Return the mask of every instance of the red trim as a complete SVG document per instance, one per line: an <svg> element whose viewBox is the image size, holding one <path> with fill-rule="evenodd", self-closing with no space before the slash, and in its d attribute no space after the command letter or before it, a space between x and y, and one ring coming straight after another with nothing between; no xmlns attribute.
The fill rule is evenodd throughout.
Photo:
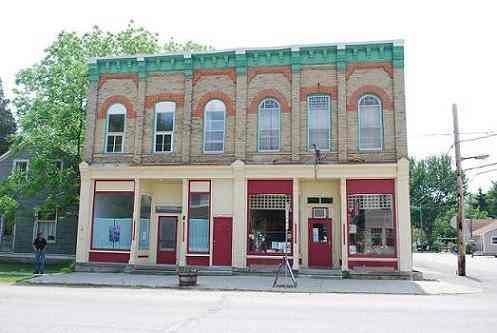
<svg viewBox="0 0 497 333"><path fill-rule="evenodd" d="M382 62L369 62L367 63L358 63L348 64L346 72L346 80L348 80L355 70L374 69L382 69L388 74L390 78L393 78L393 67L392 63Z"/></svg>
<svg viewBox="0 0 497 333"><path fill-rule="evenodd" d="M235 83L236 81L236 73L234 68L229 68L227 69L203 69L195 70L193 73L192 85L194 86L200 81L202 77L209 76L226 76L230 79Z"/></svg>
<svg viewBox="0 0 497 333"><path fill-rule="evenodd" d="M201 97L195 108L192 113L192 117L203 118L204 110L206 104L211 100L215 99L220 100L225 104L226 108L226 116L235 116L235 104L232 98L228 95L223 92L219 91L213 91L205 94Z"/></svg>
<svg viewBox="0 0 497 333"><path fill-rule="evenodd" d="M281 262L282 258L247 258L246 262L248 267L256 265L261 266L278 266ZM293 265L293 259L288 258L290 265Z"/></svg>
<svg viewBox="0 0 497 333"><path fill-rule="evenodd" d="M348 256L353 259L354 258L397 258L398 248L397 239L398 231L396 217L396 207L395 184L394 179L348 179L346 182L346 195L361 194L392 194L392 214L394 234L395 239L394 254L392 255L359 254L350 254L350 234L348 233L351 216L347 208L347 229L346 227L347 235L347 248Z"/></svg>
<svg viewBox="0 0 497 333"><path fill-rule="evenodd" d="M318 84L317 86L301 87L300 90L300 100L301 102L305 102L308 95L317 94L322 94L329 95L331 99L336 101L338 96L337 95L337 87L335 86L326 86Z"/></svg>
<svg viewBox="0 0 497 333"><path fill-rule="evenodd" d="M375 95L381 100L383 110L393 110L393 103L392 99L387 92L383 89L377 86L373 85L363 85L354 91L347 99L347 111L352 112L356 112L358 104L359 98L366 94L370 94Z"/></svg>
<svg viewBox="0 0 497 333"><path fill-rule="evenodd" d="M214 266L232 266L232 243L233 221L233 217L213 217L213 247L212 262Z"/></svg>
<svg viewBox="0 0 497 333"><path fill-rule="evenodd" d="M267 180L248 180L248 188L247 190L248 194L288 194L293 195L293 180L271 180L265 179Z"/></svg>
<svg viewBox="0 0 497 333"><path fill-rule="evenodd" d="M126 180L120 179L101 179L97 180L94 180L94 185L92 209L92 217L90 229L91 234L90 237L90 249L93 250L103 250L101 249L95 249L93 246L93 227L95 219L94 214L95 216L95 199L97 191L96 189L97 185L97 182L122 182L124 181L129 182L133 182L133 191L98 191L98 193L119 193L117 194L126 193L133 193L133 207L134 205L134 198L135 182L134 180L124 179ZM111 251L130 251L128 250L121 250L118 249L114 250ZM134 223L134 218L133 220L133 225ZM106 250L110 250L108 249L103 249Z"/></svg>
<svg viewBox="0 0 497 333"><path fill-rule="evenodd" d="M103 252L89 252L89 261L92 262L104 262L123 263L127 263L129 262L130 254L128 250L128 252L118 253L105 252L101 251Z"/></svg>
<svg viewBox="0 0 497 333"><path fill-rule="evenodd" d="M193 252L189 251L189 225L188 224L187 232L187 253L190 254L209 254L210 252L210 238L211 216L211 181L209 180L189 180L188 185L188 200L187 219L187 223L189 224L190 207L191 195L192 194L191 189L191 183L198 182L209 182L209 192L194 192L192 193L199 194L209 194L209 207L208 212L209 210L208 221L209 225L208 230L208 251L206 252Z"/></svg>
<svg viewBox="0 0 497 333"><path fill-rule="evenodd" d="M247 76L248 83L250 83L253 78L260 74L282 74L291 82L292 79L291 74L291 70L290 66L274 66L270 67L252 67L248 69Z"/></svg>
<svg viewBox="0 0 497 333"><path fill-rule="evenodd" d="M166 101L170 101L174 102L179 106L185 105L184 104L184 94L167 92L164 92L157 95L153 95L147 96L145 98L145 109L152 109L155 104L161 102Z"/></svg>
<svg viewBox="0 0 497 333"><path fill-rule="evenodd" d="M207 256L187 256L186 259L187 265L196 266L209 266L209 257Z"/></svg>
<svg viewBox="0 0 497 333"><path fill-rule="evenodd" d="M252 194L284 194L290 196L291 208L289 216L289 227L291 233L296 238L293 217L293 180L281 180L283 179L273 180L269 179L263 180L257 179L259 180L247 180L247 190L246 211L247 223L246 227L247 235L246 243L247 247L247 255L268 256L283 256L283 254L275 253L253 252L249 252L249 241L248 236L250 232L250 217L249 200L248 196ZM288 255L293 255L293 246L290 247ZM292 244L295 240L295 238L289 243Z"/></svg>
<svg viewBox="0 0 497 333"><path fill-rule="evenodd" d="M330 218L322 219L312 218L308 218L308 251L309 267L313 267L320 268L318 267L330 268L332 267L333 257L332 251L333 243L333 220ZM327 225L328 231L328 239L326 244L320 243L314 243L313 238L313 232L312 228L315 223Z"/></svg>
<svg viewBox="0 0 497 333"><path fill-rule="evenodd" d="M387 267L392 269L393 270L398 270L398 263L395 261L371 261L363 260L365 261L357 260L349 260L348 266L351 270L355 268L356 267L377 267L375 268L382 267Z"/></svg>
<svg viewBox="0 0 497 333"><path fill-rule="evenodd" d="M107 98L101 103L97 116L98 119L105 119L108 108L114 104L119 103L124 105L127 111L127 118L131 119L136 117L136 114L133 107L133 104L128 97L120 95L115 95Z"/></svg>
<svg viewBox="0 0 497 333"><path fill-rule="evenodd" d="M176 264L177 259L176 257L177 253L178 241L177 237L178 233L177 234L178 224L178 215L163 215L159 214L157 217L157 233L156 256L156 264ZM176 238L176 242L174 251L168 251L160 250L160 217L168 217L175 218L176 222L175 228Z"/></svg>
<svg viewBox="0 0 497 333"><path fill-rule="evenodd" d="M249 104L248 113L255 114L258 112L258 108L261 101L266 98L275 98L280 104L282 114L283 113L287 113L291 112L290 104L289 104L287 99L282 93L275 89L263 89L256 94L252 99L252 100Z"/></svg>

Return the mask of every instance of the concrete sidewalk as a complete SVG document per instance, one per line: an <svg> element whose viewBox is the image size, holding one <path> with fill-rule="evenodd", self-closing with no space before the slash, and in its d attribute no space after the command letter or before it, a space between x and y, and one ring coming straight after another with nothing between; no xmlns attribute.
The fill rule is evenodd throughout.
<svg viewBox="0 0 497 333"><path fill-rule="evenodd" d="M480 288L473 286L462 285L439 281L411 281L389 280L343 280L308 278L301 277L297 279L298 283L298 288L272 288L273 277L263 276L198 276L198 286L186 289L209 290L242 291L285 292L308 293L352 293L375 294L422 295L461 294L482 292ZM166 288L183 289L178 287L176 275L145 275L121 273L97 273L75 272L73 273L57 273L38 276L23 282L23 284L104 287L158 288Z"/></svg>

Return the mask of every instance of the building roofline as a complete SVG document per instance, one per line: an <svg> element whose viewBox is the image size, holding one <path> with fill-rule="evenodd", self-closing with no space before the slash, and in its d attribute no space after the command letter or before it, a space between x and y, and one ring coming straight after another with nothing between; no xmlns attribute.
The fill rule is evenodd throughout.
<svg viewBox="0 0 497 333"><path fill-rule="evenodd" d="M336 47L339 49L344 49L349 46L372 46L382 44L391 44L397 47L404 47L404 39L394 39L392 40L364 41L353 42L325 43L297 44L289 45L284 45L269 47L247 47L213 50L194 52L193 53L187 52L156 53L152 54L140 54L116 56L96 57L90 58L89 63L95 63L101 60L107 60L130 59L136 58L138 61L142 61L146 58L157 57L168 57L181 56L185 58L189 58L193 55L204 55L226 53L242 54L248 52L254 51L289 50L296 51L302 48Z"/></svg>

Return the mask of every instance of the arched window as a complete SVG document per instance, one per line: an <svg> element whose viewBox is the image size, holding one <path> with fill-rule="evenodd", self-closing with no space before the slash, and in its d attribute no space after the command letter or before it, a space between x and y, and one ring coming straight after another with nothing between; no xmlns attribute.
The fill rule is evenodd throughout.
<svg viewBox="0 0 497 333"><path fill-rule="evenodd" d="M259 104L258 117L258 151L280 151L280 104L275 98L266 98Z"/></svg>
<svg viewBox="0 0 497 333"><path fill-rule="evenodd" d="M359 100L358 105L359 137L359 150L382 150L383 142L383 130L382 109L382 105L380 99L373 95L364 95Z"/></svg>
<svg viewBox="0 0 497 333"><path fill-rule="evenodd" d="M225 127L226 111L226 105L220 100L214 99L216 100L211 100L205 105L204 112L204 142L203 151L206 153L220 153L224 152Z"/></svg>
<svg viewBox="0 0 497 333"><path fill-rule="evenodd" d="M126 115L127 111L125 106L121 104L117 103L112 105L111 105L107 111L106 130L106 146L105 151L108 153L122 153L124 150L124 144L126 121Z"/></svg>
<svg viewBox="0 0 497 333"><path fill-rule="evenodd" d="M176 106L175 102L166 101L164 102L160 102L155 104L155 122L154 127L155 131L154 140L154 150L156 153L171 152L173 151L174 136L175 114L175 110Z"/></svg>
<svg viewBox="0 0 497 333"><path fill-rule="evenodd" d="M330 150L331 128L331 119L330 115L331 111L330 100L330 96L326 95L313 95L307 97L308 117L308 149L310 150L314 149L314 145L321 150Z"/></svg>

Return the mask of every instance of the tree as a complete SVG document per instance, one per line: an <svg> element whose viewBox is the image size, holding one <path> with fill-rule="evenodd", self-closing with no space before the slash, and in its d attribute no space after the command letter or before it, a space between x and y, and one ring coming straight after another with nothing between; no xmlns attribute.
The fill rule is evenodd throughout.
<svg viewBox="0 0 497 333"><path fill-rule="evenodd" d="M485 195L487 207L488 215L494 218L497 218L497 181L493 181L490 189Z"/></svg>
<svg viewBox="0 0 497 333"><path fill-rule="evenodd" d="M46 50L43 59L38 63L19 72L16 78L17 87L14 91L15 95L14 101L20 122L20 132L13 145L14 150L26 149L32 152L28 177L18 177L14 182L10 180L0 187L0 213L14 207L20 196L31 195L45 191L47 199L43 205L63 207L78 203L79 190L79 169L81 145L83 141L87 90L88 86L88 63L91 57L186 51L203 51L211 48L191 42L181 43L171 39L164 43L160 42L158 35L135 25L132 20L125 29L116 33L102 31L96 26L88 33L82 34L62 31ZM64 171L58 171L55 162L60 159L64 160Z"/></svg>
<svg viewBox="0 0 497 333"><path fill-rule="evenodd" d="M0 156L4 153L9 149L10 143L10 136L14 134L17 128L15 120L8 106L9 100L5 98L3 89L2 81L0 77Z"/></svg>
<svg viewBox="0 0 497 333"><path fill-rule="evenodd" d="M431 246L438 237L447 235L450 217L448 213L457 205L456 175L451 166L451 158L447 155L439 155L420 160L411 159L410 166L410 185L411 207L413 208L411 212L411 219L415 228L421 228L420 215L419 209L422 215L424 240Z"/></svg>

